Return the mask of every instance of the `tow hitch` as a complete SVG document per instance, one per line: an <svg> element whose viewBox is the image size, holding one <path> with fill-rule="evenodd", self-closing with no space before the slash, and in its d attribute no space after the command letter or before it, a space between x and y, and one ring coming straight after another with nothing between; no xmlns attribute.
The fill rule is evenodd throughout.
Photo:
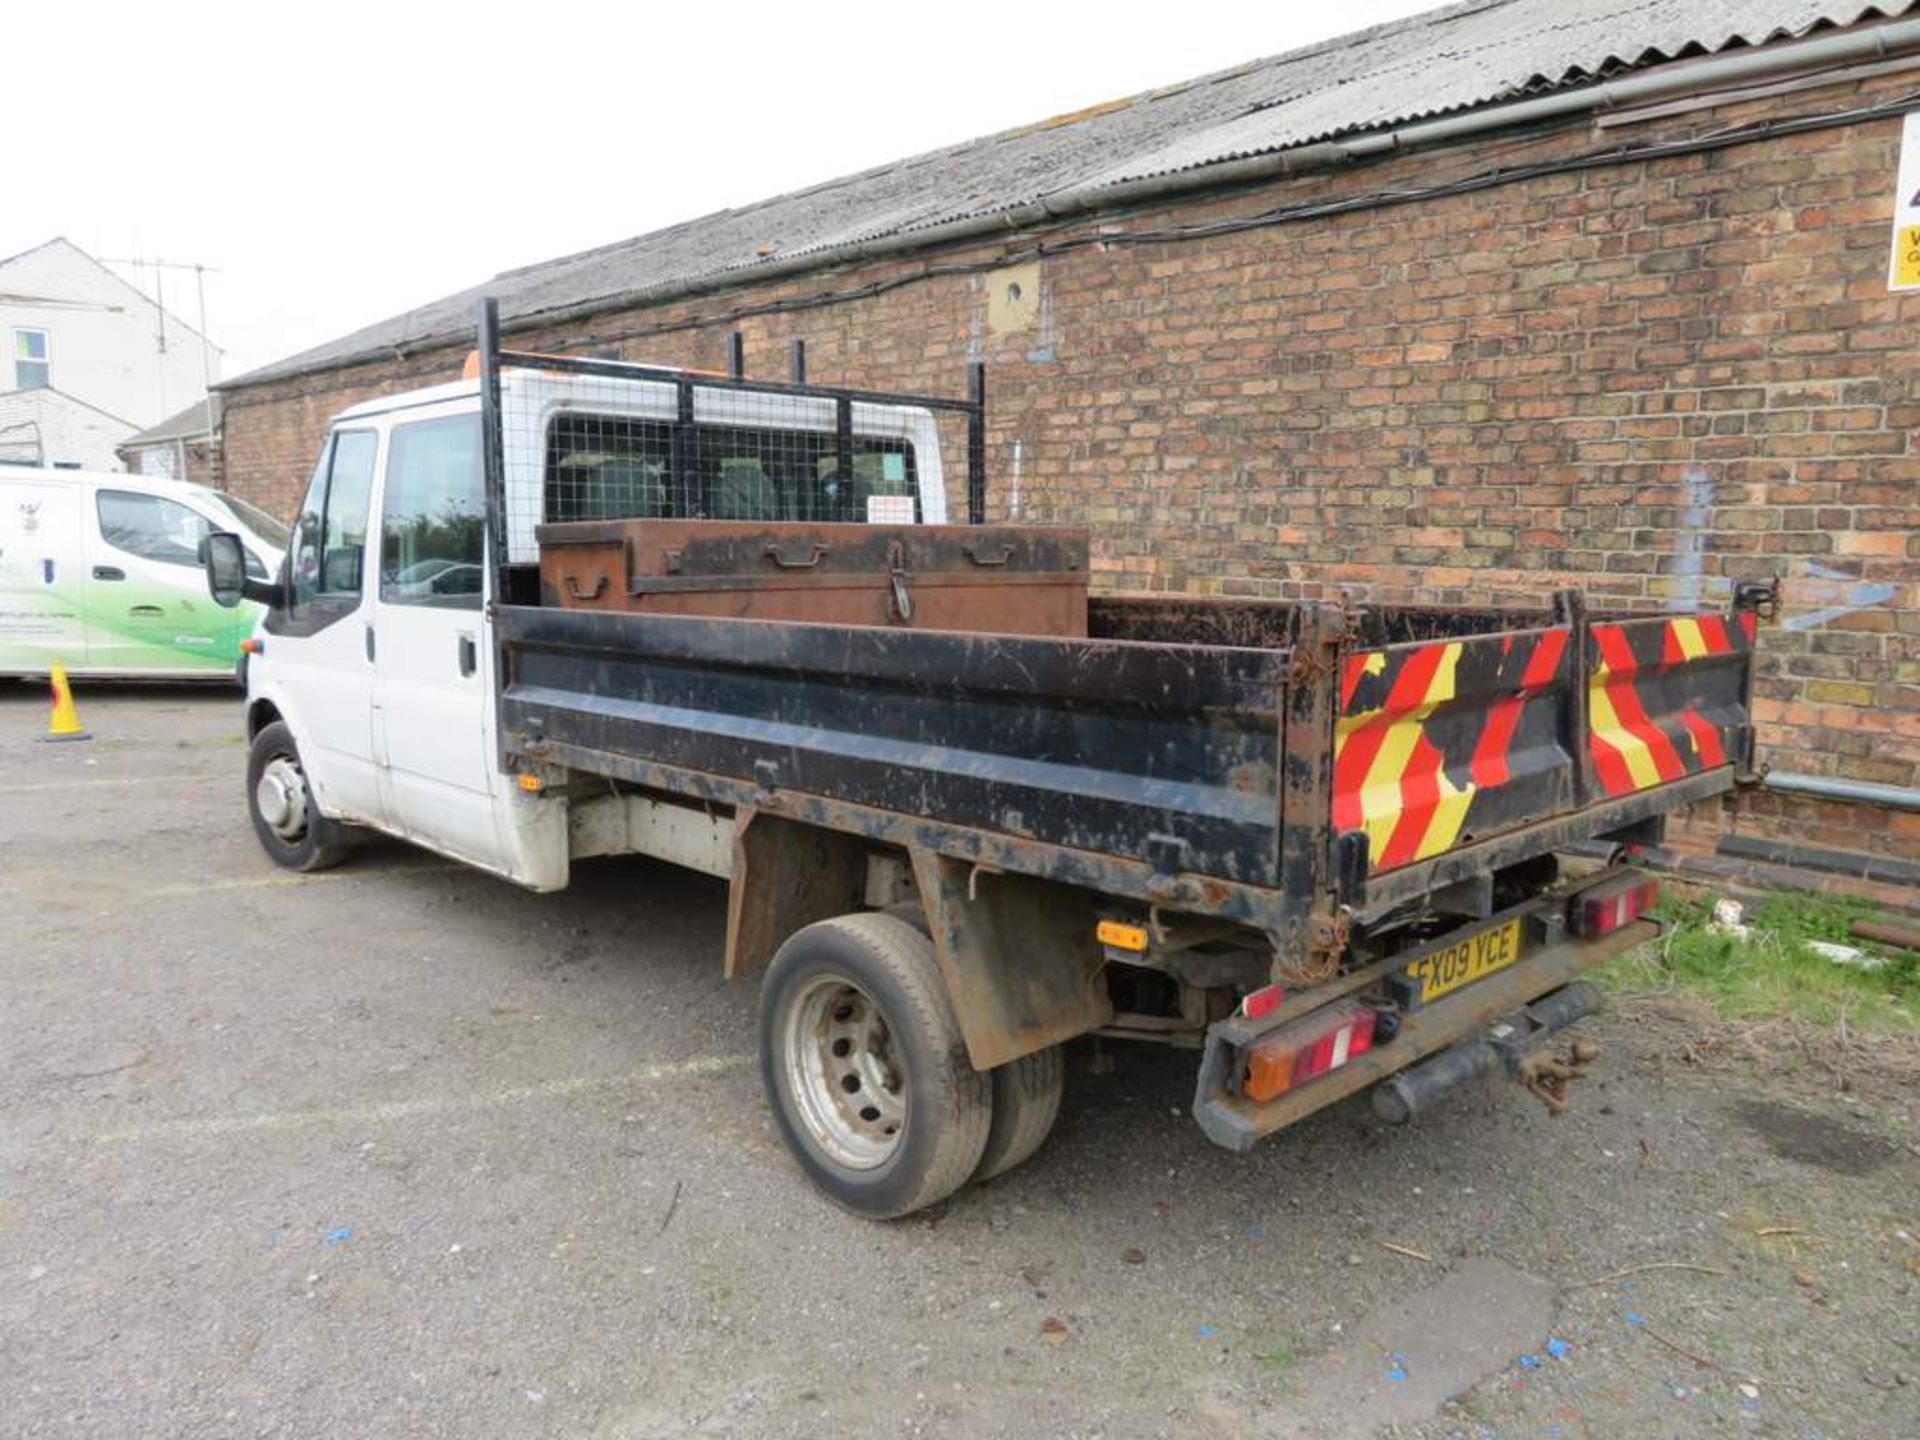
<svg viewBox="0 0 1920 1440"><path fill-rule="evenodd" d="M1583 1078L1585 1066L1600 1058L1601 1049L1596 1041L1576 1039L1564 1054L1537 1052L1522 1059L1517 1077L1530 1094L1539 1099L1551 1115L1556 1116L1564 1112L1569 1103L1569 1088L1572 1081Z"/></svg>
<svg viewBox="0 0 1920 1440"><path fill-rule="evenodd" d="M1601 995L1593 985L1581 979L1527 1004L1497 1023L1483 1035L1460 1042L1382 1082L1371 1091L1374 1113L1386 1122L1401 1125L1466 1084L1498 1069L1521 1083L1556 1116L1568 1105L1568 1086L1600 1055L1599 1045L1586 1039L1576 1040L1564 1056L1533 1051L1539 1041L1602 1009Z"/></svg>

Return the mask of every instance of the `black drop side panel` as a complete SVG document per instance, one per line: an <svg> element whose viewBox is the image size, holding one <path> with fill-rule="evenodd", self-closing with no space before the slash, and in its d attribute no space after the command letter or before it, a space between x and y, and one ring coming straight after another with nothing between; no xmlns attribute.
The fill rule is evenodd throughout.
<svg viewBox="0 0 1920 1440"><path fill-rule="evenodd" d="M1278 884L1278 716L1287 657L1284 652L1210 647L503 607L497 618L509 669L502 702L507 748L521 751L544 740L1026 839L1131 859L1164 859L1168 868L1262 887Z"/></svg>

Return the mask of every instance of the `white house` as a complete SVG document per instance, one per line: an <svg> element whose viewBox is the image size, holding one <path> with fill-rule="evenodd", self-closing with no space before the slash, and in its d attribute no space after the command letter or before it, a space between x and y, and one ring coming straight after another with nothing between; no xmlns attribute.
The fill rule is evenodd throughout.
<svg viewBox="0 0 1920 1440"><path fill-rule="evenodd" d="M117 447L138 436L127 422L52 388L43 388L0 392L0 463L34 466L56 465L95 470L118 470L124 468Z"/></svg>
<svg viewBox="0 0 1920 1440"><path fill-rule="evenodd" d="M0 459L118 469L115 445L204 398L206 377L220 378L220 351L205 344L199 332L63 237L0 261L0 450Z"/></svg>

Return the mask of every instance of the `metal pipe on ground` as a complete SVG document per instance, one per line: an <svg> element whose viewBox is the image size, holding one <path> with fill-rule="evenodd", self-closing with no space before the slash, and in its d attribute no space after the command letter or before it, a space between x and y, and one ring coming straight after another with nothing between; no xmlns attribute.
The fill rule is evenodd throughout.
<svg viewBox="0 0 1920 1440"><path fill-rule="evenodd" d="M1893 924L1882 921L1858 919L1851 923L1850 930L1853 936L1920 953L1920 927Z"/></svg>

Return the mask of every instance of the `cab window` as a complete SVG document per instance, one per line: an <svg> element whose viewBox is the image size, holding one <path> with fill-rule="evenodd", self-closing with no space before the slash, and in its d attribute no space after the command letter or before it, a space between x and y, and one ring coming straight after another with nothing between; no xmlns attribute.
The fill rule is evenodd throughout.
<svg viewBox="0 0 1920 1440"><path fill-rule="evenodd" d="M158 496L128 491L104 489L97 492L96 507L101 534L106 543L122 552L154 562L191 567L199 566L199 544L213 528L209 521L184 505Z"/></svg>
<svg viewBox="0 0 1920 1440"><path fill-rule="evenodd" d="M669 499L674 427L665 422L566 413L556 417L551 425L546 456L543 512L548 521L569 521L682 516L686 510Z"/></svg>
<svg viewBox="0 0 1920 1440"><path fill-rule="evenodd" d="M370 498L378 436L371 430L346 430L335 432L315 471L294 530L290 570L292 610L306 608L343 614L355 608L361 592Z"/></svg>
<svg viewBox="0 0 1920 1440"><path fill-rule="evenodd" d="M677 473L671 423L568 412L554 418L547 438L544 516L550 521L638 518L697 518L748 521L893 521L918 519L918 480L912 443L898 439L855 436L852 474L841 476L835 435L822 431L700 424L694 428L690 475Z"/></svg>
<svg viewBox="0 0 1920 1440"><path fill-rule="evenodd" d="M479 417L466 415L396 425L389 436L380 557L380 595L383 602L474 609L481 606L484 570L485 503Z"/></svg>

